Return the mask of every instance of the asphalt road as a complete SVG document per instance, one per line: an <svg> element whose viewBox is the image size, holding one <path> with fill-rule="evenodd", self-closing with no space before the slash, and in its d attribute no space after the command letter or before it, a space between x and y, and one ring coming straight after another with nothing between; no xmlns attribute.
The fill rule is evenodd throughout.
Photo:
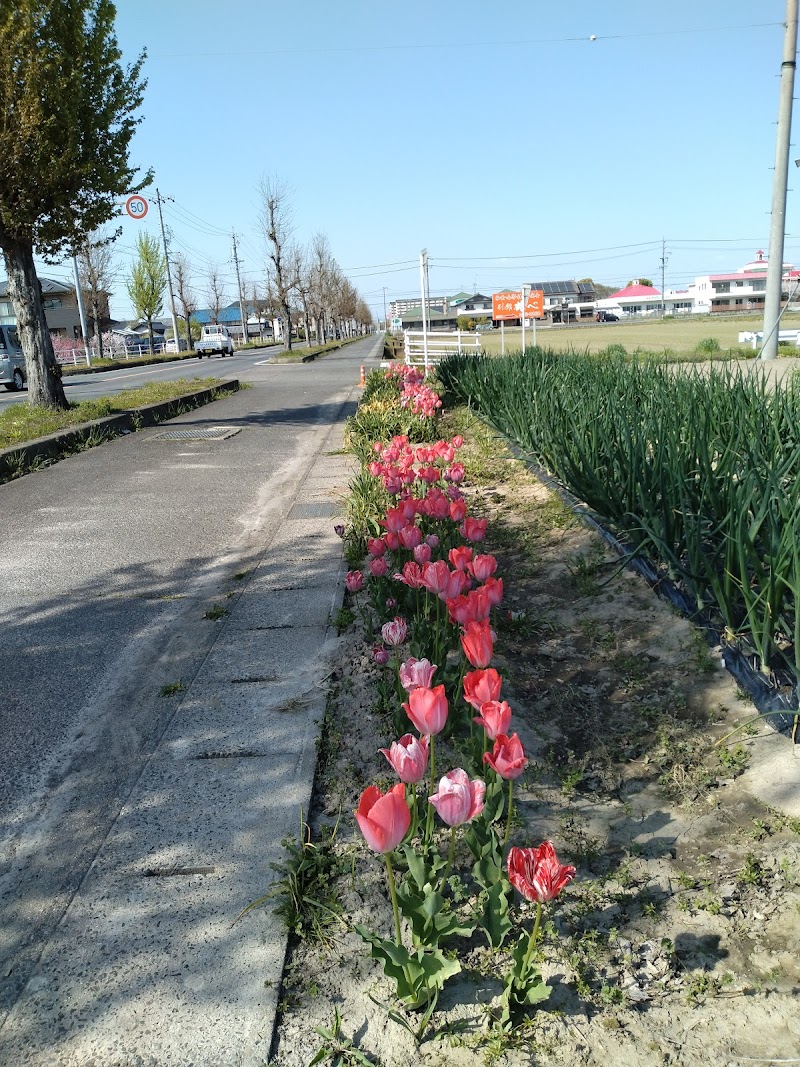
<svg viewBox="0 0 800 1067"><path fill-rule="evenodd" d="M205 428L222 424L238 432L224 441L163 439L164 426L122 437L0 487L0 632L3 636L0 690L0 1015L15 1002L45 941L75 891L172 714L167 689L192 682L215 640L215 624L204 617L208 609L234 595L295 502L299 477L320 445L321 431L354 407L360 365L377 360L376 339L368 338L310 364L266 365L264 353L250 352L231 359L164 365L89 377L80 387L98 391L126 387L154 375L238 377L252 387L172 421L170 427Z"/></svg>
<svg viewBox="0 0 800 1067"><path fill-rule="evenodd" d="M182 378L195 379L211 377L227 378L242 378L254 367L267 360L282 348L271 347L262 349L250 349L236 353L231 357L208 357L176 361L139 367L122 367L117 370L95 373L70 375L62 378L68 401L76 402L117 393L123 390L137 387L153 381L170 381ZM15 403L27 402L28 396L27 388L20 392L10 392L0 387L0 411ZM298 354L302 354L302 348L297 348Z"/></svg>

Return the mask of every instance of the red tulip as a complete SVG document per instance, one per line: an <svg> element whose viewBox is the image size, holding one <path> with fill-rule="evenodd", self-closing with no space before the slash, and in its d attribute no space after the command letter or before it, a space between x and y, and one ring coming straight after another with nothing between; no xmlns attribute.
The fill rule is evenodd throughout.
<svg viewBox="0 0 800 1067"><path fill-rule="evenodd" d="M418 732L428 736L438 734L443 728L446 722L448 713L448 705L444 685L440 685L434 688L420 686L410 691L408 702L402 705Z"/></svg>
<svg viewBox="0 0 800 1067"><path fill-rule="evenodd" d="M494 573L497 567L497 559L492 555L484 554L474 556L468 569L477 582L486 582Z"/></svg>
<svg viewBox="0 0 800 1067"><path fill-rule="evenodd" d="M450 513L450 502L448 498L439 488L434 486L429 489L424 501L425 513L429 517L435 519L443 519L448 517Z"/></svg>
<svg viewBox="0 0 800 1067"><path fill-rule="evenodd" d="M523 848L513 847L508 851L507 866L509 879L513 886L528 900L542 903L554 899L567 884L574 878L576 871L575 866L559 864L552 842L546 841L537 848Z"/></svg>
<svg viewBox="0 0 800 1067"><path fill-rule="evenodd" d="M466 502L462 499L451 500L449 507L449 516L453 522L461 523L465 520L467 511Z"/></svg>
<svg viewBox="0 0 800 1067"><path fill-rule="evenodd" d="M373 785L367 788L361 796L355 817L369 847L377 853L385 854L390 852L399 845L408 830L410 823L410 812L405 799L405 786L401 781L384 795L377 786Z"/></svg>
<svg viewBox="0 0 800 1067"><path fill-rule="evenodd" d="M396 532L390 531L383 536L383 539L388 549L392 551L397 551L400 546L400 541L399 536Z"/></svg>
<svg viewBox="0 0 800 1067"><path fill-rule="evenodd" d="M382 538L370 538L367 542L368 553L375 558L381 557L384 555L387 546Z"/></svg>
<svg viewBox="0 0 800 1067"><path fill-rule="evenodd" d="M403 567L401 574L394 575L396 579L401 581L411 588L422 588L422 581L423 569L419 564L409 560Z"/></svg>
<svg viewBox="0 0 800 1067"><path fill-rule="evenodd" d="M486 784L480 779L470 781L465 770L458 768L449 772L440 780L438 792L429 797L429 801L434 807L442 820L452 827L460 825L471 820L483 810Z"/></svg>
<svg viewBox="0 0 800 1067"><path fill-rule="evenodd" d="M467 673L464 677L463 683L464 693L464 699L478 711L482 710L482 705L488 701L498 701L502 683L502 677L493 667L483 670L478 670Z"/></svg>
<svg viewBox="0 0 800 1067"><path fill-rule="evenodd" d="M468 517L464 519L459 531L466 540L473 542L479 542L485 539L487 520Z"/></svg>
<svg viewBox="0 0 800 1067"><path fill-rule="evenodd" d="M457 570L464 571L470 568L470 564L472 560L472 549L467 546L460 546L450 550L448 556L451 566Z"/></svg>
<svg viewBox="0 0 800 1067"><path fill-rule="evenodd" d="M481 588L487 597L491 606L496 607L500 604L503 594L503 579L497 579L493 577L489 577Z"/></svg>
<svg viewBox="0 0 800 1067"><path fill-rule="evenodd" d="M434 594L439 595L448 588L448 581L450 577L450 572L446 562L443 560L438 560L423 565L422 576L422 583L427 590Z"/></svg>
<svg viewBox="0 0 800 1067"><path fill-rule="evenodd" d="M427 771L429 740L425 735L419 738L410 733L405 735L391 745L389 749L383 748L379 750L388 760L402 782L412 784L420 781Z"/></svg>
<svg viewBox="0 0 800 1067"><path fill-rule="evenodd" d="M387 508L385 524L388 531L398 533L406 526L408 521L404 513L403 508Z"/></svg>
<svg viewBox="0 0 800 1067"><path fill-rule="evenodd" d="M480 708L481 715L474 718L474 722L483 726L489 739L494 741L501 735L507 734L511 719L511 709L507 702L500 702L496 700L488 700Z"/></svg>
<svg viewBox="0 0 800 1067"><path fill-rule="evenodd" d="M516 733L509 736L501 733L496 736L493 751L484 754L483 759L499 776L506 780L515 780L522 774L528 761L525 755L520 739Z"/></svg>
<svg viewBox="0 0 800 1067"><path fill-rule="evenodd" d="M489 667L493 653L493 635L488 620L468 622L461 637L461 645L468 660L474 667L481 668Z"/></svg>
<svg viewBox="0 0 800 1067"><path fill-rule="evenodd" d="M421 544L423 537L422 533L418 526L412 524L405 527L398 534L402 546L408 550L412 550Z"/></svg>

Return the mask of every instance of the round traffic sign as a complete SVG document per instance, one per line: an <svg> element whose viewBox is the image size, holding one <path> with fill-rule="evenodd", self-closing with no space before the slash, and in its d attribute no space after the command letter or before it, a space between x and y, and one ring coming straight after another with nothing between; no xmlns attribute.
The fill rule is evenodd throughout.
<svg viewBox="0 0 800 1067"><path fill-rule="evenodd" d="M129 216L135 219L143 219L146 215L149 208L148 201L143 197L137 194L128 197L125 203L125 209Z"/></svg>

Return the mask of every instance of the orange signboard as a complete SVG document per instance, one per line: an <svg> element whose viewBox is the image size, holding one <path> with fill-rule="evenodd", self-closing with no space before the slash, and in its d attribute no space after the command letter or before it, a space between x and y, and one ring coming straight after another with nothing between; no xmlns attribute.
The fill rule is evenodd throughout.
<svg viewBox="0 0 800 1067"><path fill-rule="evenodd" d="M493 309L492 314L493 320L512 320L521 318L521 291L508 291L494 294L492 298ZM544 293L540 290L531 290L528 294L525 306L525 318L544 318Z"/></svg>

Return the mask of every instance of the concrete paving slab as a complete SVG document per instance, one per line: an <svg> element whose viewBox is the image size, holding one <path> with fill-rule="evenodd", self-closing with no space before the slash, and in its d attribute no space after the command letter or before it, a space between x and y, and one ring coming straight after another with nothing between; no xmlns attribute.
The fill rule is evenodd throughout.
<svg viewBox="0 0 800 1067"><path fill-rule="evenodd" d="M742 784L760 801L793 819L800 819L800 746L792 743L786 735L770 732L756 738L743 740L743 744L750 754L748 766L741 778Z"/></svg>
<svg viewBox="0 0 800 1067"><path fill-rule="evenodd" d="M234 629L285 629L297 626L326 626L331 613L332 601L330 588L308 584L303 587L304 595L298 597L298 587L291 589L280 589L258 586L249 588L246 596L240 598L232 609L229 625Z"/></svg>

